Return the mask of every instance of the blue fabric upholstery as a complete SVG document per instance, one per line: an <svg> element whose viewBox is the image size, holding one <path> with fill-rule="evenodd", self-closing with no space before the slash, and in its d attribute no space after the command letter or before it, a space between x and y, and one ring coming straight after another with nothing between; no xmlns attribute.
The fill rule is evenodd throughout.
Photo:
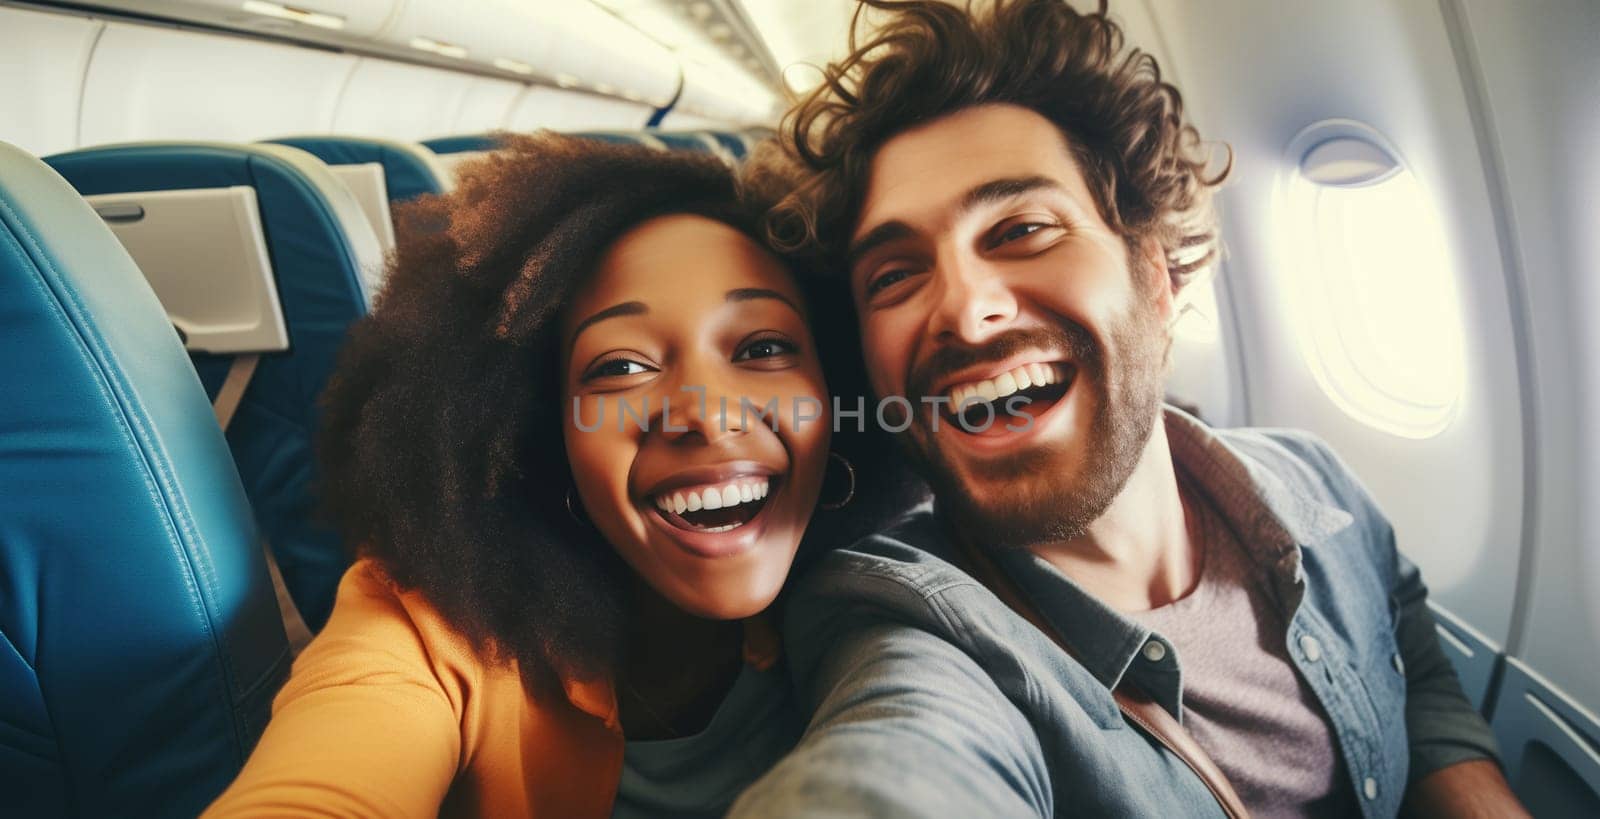
<svg viewBox="0 0 1600 819"><path fill-rule="evenodd" d="M0 389L0 796L0 812L17 817L193 817L233 779L260 734L274 694L288 671L290 654L246 497L203 390L160 304L117 239L59 175L15 147L0 143L0 349L4 349L4 389Z"/></svg>
<svg viewBox="0 0 1600 819"><path fill-rule="evenodd" d="M269 140L273 144L287 145L308 152L329 165L379 163L383 168L389 201L399 203L426 194L439 194L447 191L450 186L447 172L439 164L429 148L413 144L381 139L333 136L298 136Z"/></svg>
<svg viewBox="0 0 1600 819"><path fill-rule="evenodd" d="M475 134L436 138L423 141L423 145L440 155L469 152L493 151L499 147L498 142L493 136L486 134Z"/></svg>
<svg viewBox="0 0 1600 819"><path fill-rule="evenodd" d="M153 143L82 150L49 157L47 161L84 195L245 185L254 187L290 342L290 351L263 355L226 435L257 519L276 556L285 583L305 622L315 632L327 619L339 579L349 561L337 535L316 517L313 488L316 476L313 448L318 416L316 400L332 370L348 327L367 312L364 268L376 263L362 258L375 253L376 239L349 192L316 160L297 150L273 145L169 144ZM209 394L215 394L231 360L227 357L197 353L191 356Z"/></svg>
<svg viewBox="0 0 1600 819"><path fill-rule="evenodd" d="M706 133L718 142L736 158L742 160L748 155L749 151L746 141L736 134L718 131L707 131Z"/></svg>
<svg viewBox="0 0 1600 819"><path fill-rule="evenodd" d="M660 131L649 131L648 134L659 140L673 150L703 153L710 153L711 149L697 135L690 133L679 133Z"/></svg>

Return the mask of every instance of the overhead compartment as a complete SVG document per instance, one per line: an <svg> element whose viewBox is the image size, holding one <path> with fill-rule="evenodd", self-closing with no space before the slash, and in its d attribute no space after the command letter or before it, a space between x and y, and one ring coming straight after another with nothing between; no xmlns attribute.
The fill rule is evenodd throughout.
<svg viewBox="0 0 1600 819"><path fill-rule="evenodd" d="M312 35L314 39L335 38L365 39L375 37L385 28L402 0L257 0L95 0L92 5L221 26L282 36Z"/></svg>
<svg viewBox="0 0 1600 819"><path fill-rule="evenodd" d="M678 62L666 48L615 17L587 2L531 3L520 0L478 0L469 4L448 0L410 0L377 39L386 46L418 50L428 54L541 79L660 106L671 100L677 88Z"/></svg>
<svg viewBox="0 0 1600 819"><path fill-rule="evenodd" d="M741 72L725 70L700 62L686 60L682 63L684 74L683 93L673 110L718 122L739 124L768 122L774 119L778 100L773 93Z"/></svg>

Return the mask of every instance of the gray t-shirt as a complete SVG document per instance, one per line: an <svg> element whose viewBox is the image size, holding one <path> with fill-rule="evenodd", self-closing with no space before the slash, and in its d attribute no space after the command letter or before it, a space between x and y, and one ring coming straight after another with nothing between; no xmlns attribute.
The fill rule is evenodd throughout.
<svg viewBox="0 0 1600 819"><path fill-rule="evenodd" d="M1192 531L1204 554L1201 578L1193 592L1168 606L1127 615L1157 633L1174 646L1180 670L1182 724L1221 768L1252 815L1259 817L1326 817L1358 815L1328 721L1313 693L1291 665L1284 639L1288 625L1273 602L1266 577L1248 557L1233 531L1200 492L1191 493Z"/></svg>
<svg viewBox="0 0 1600 819"><path fill-rule="evenodd" d="M696 735L667 740L627 741L613 817L663 819L724 816L739 793L774 766L798 741L803 725L797 711L788 674L781 662L763 670L747 663L705 729Z"/></svg>

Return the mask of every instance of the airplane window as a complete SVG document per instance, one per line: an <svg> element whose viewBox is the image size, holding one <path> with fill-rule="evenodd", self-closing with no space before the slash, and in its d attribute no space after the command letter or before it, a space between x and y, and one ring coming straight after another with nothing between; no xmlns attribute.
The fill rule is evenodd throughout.
<svg viewBox="0 0 1600 819"><path fill-rule="evenodd" d="M1429 438L1446 428L1454 416L1465 382L1464 340L1450 250L1441 220L1424 186L1382 137L1362 124L1332 120L1309 128L1291 143L1289 156L1295 165L1278 192L1290 250L1289 291L1300 348L1318 384L1342 411L1373 427L1407 438Z"/></svg>

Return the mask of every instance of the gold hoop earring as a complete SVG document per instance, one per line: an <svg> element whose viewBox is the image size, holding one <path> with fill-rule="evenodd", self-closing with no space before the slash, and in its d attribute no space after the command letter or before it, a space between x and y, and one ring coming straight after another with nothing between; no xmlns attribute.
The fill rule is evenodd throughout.
<svg viewBox="0 0 1600 819"><path fill-rule="evenodd" d="M576 510L582 507L574 504L573 497L573 487L569 486L565 495L565 504L567 512L574 521L583 526L591 526L593 524Z"/></svg>
<svg viewBox="0 0 1600 819"><path fill-rule="evenodd" d="M843 498L836 502L819 502L819 508L826 511L833 511L844 507L853 499L856 488L856 474L853 466L848 459L836 452L829 452L829 459L835 459L844 466L849 480L848 488Z"/></svg>

